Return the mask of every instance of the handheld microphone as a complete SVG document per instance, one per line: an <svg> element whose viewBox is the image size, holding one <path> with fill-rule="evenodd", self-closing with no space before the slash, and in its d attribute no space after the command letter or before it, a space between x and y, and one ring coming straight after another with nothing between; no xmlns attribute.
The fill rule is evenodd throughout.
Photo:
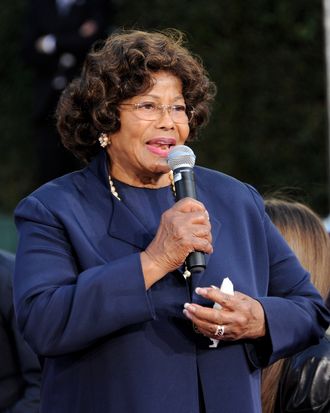
<svg viewBox="0 0 330 413"><path fill-rule="evenodd" d="M184 145L176 145L170 151L167 160L169 166L173 172L174 182L176 194L176 202L186 197L190 197L197 200L193 169L196 157L192 149ZM199 251L191 252L186 259L187 269L192 273L197 273L205 270L206 266L204 253Z"/></svg>

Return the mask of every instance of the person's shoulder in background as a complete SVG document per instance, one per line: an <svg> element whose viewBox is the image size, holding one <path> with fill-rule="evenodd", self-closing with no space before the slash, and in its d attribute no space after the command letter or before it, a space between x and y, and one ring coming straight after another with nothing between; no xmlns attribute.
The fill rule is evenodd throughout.
<svg viewBox="0 0 330 413"><path fill-rule="evenodd" d="M285 363L284 370L280 382L278 398L278 412L302 412L325 413L330 412L330 344L329 337L325 336L317 345L312 346L288 359Z"/></svg>
<svg viewBox="0 0 330 413"><path fill-rule="evenodd" d="M12 277L14 268L15 258L14 254L0 249L0 359L0 411L14 413L36 413L39 411L40 391L40 378L41 376L40 365L37 357L23 339L17 328L12 296Z"/></svg>

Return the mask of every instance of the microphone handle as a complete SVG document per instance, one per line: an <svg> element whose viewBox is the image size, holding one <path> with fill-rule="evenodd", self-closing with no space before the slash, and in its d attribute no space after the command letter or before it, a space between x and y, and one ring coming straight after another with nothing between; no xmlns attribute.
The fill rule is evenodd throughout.
<svg viewBox="0 0 330 413"><path fill-rule="evenodd" d="M173 172L174 182L176 193L176 202L186 197L190 197L197 200L195 185L193 168L187 167L182 167L180 168L176 168ZM186 261L186 265L188 270L192 273L198 273L204 271L206 267L205 260L205 256L203 252L198 251L194 251L187 256Z"/></svg>

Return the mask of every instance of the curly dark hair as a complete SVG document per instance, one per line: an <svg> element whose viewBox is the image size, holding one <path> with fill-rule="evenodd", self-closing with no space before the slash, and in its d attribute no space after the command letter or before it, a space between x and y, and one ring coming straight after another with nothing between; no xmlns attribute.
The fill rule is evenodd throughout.
<svg viewBox="0 0 330 413"><path fill-rule="evenodd" d="M112 134L120 129L120 119L118 105L125 100L144 93L153 87L153 73L160 71L167 71L181 79L183 87L183 95L187 108L194 108L194 115L190 125L189 140L196 138L198 129L207 123L210 115L210 105L216 93L216 87L210 80L199 58L193 55L183 46L184 36L180 31L171 29L160 32L150 32L135 30L123 30L116 32L110 36L102 43L96 44L87 56L80 77L73 80L61 95L56 111L57 127L62 139L62 144L80 160L87 162L101 149L98 140L101 132Z"/></svg>

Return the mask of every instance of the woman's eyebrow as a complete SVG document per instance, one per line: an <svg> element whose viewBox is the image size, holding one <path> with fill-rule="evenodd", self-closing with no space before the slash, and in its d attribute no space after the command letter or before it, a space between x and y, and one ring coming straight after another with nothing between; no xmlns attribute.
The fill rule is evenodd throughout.
<svg viewBox="0 0 330 413"><path fill-rule="evenodd" d="M138 97L143 98L148 98L146 97L157 99L161 99L162 97L161 95L147 94L143 95L141 95ZM173 101L180 100L180 99L184 99L183 95L179 95L175 97L174 97Z"/></svg>

